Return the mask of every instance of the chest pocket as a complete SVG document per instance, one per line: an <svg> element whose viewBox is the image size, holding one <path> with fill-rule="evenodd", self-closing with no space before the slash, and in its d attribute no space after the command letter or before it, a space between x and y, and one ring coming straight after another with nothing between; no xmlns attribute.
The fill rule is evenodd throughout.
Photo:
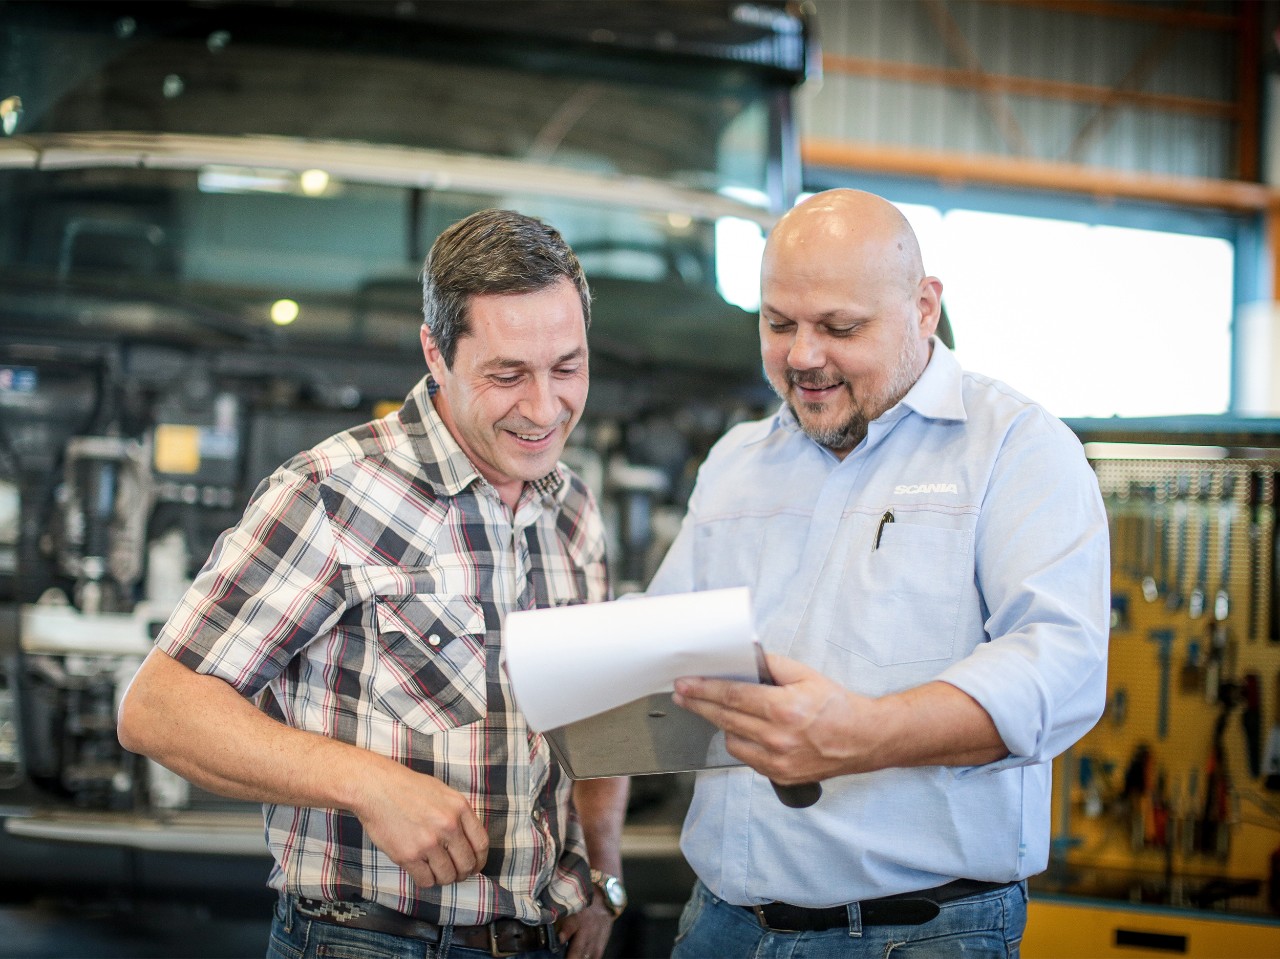
<svg viewBox="0 0 1280 959"><path fill-rule="evenodd" d="M467 596L423 594L407 596L378 596L375 603L377 643L373 651L372 698L377 709L419 732L430 733L451 729L477 721L486 715L485 624L479 601Z"/></svg>
<svg viewBox="0 0 1280 959"><path fill-rule="evenodd" d="M840 581L847 587L845 610L834 622L828 641L883 667L951 658L954 650L963 588L973 583L972 532L914 524L900 520L883 526L878 549L869 549L870 536L846 554L845 569Z"/></svg>

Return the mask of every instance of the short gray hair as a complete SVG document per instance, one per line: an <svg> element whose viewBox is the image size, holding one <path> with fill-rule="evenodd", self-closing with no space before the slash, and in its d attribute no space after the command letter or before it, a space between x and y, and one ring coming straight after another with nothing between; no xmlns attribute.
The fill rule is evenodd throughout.
<svg viewBox="0 0 1280 959"><path fill-rule="evenodd" d="M590 326L590 289L579 261L559 232L541 220L509 210L491 209L474 213L446 229L434 242L425 260L422 276L424 322L446 365L451 369L459 340L471 333L468 310L472 296L529 293L546 289L564 278L571 280L579 294L586 328Z"/></svg>

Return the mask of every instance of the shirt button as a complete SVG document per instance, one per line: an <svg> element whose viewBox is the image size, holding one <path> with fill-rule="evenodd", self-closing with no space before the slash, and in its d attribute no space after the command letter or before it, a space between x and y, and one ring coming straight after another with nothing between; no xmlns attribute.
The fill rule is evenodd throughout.
<svg viewBox="0 0 1280 959"><path fill-rule="evenodd" d="M432 633L428 638L428 644L433 647L438 647L441 642L439 635Z"/></svg>

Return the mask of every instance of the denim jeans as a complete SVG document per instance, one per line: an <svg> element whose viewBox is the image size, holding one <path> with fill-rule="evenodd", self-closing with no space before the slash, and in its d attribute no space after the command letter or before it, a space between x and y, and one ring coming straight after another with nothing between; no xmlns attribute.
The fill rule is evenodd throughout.
<svg viewBox="0 0 1280 959"><path fill-rule="evenodd" d="M331 923L319 922L297 913L292 900L282 897L276 905L266 959L489 959L489 950L454 946L450 941L449 927L445 927L441 942L435 943L366 930L342 927ZM542 949L518 954L514 959L562 959L562 951Z"/></svg>
<svg viewBox="0 0 1280 959"><path fill-rule="evenodd" d="M1017 959L1025 925L1027 900L1025 883L942 904L938 917L919 925L885 925L861 926L856 908L852 908L850 925L817 932L774 932L762 927L752 912L718 899L698 881L680 919L671 959L877 959L948 959L953 956L968 959Z"/></svg>

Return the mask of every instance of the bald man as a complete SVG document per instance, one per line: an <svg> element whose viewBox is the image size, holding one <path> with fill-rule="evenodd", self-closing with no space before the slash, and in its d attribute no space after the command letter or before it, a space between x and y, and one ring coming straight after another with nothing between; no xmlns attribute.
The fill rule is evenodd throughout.
<svg viewBox="0 0 1280 959"><path fill-rule="evenodd" d="M1041 407L998 381L965 371L935 336L943 284L924 272L916 237L896 207L871 193L837 190L815 195L784 216L768 238L762 266L761 345L764 371L783 403L773 417L735 427L716 445L701 469L683 529L648 590L650 595L749 586L755 625L777 687L691 677L677 682L676 702L724 728L728 750L746 766L700 773L682 837L683 849L699 878L680 924L674 956L907 957L1016 955L1026 919L1026 879L1048 864L1051 760L1091 729L1104 707L1109 591L1108 529L1096 480L1074 434ZM768 781L821 784L822 796L808 808L787 808L776 798Z"/></svg>

